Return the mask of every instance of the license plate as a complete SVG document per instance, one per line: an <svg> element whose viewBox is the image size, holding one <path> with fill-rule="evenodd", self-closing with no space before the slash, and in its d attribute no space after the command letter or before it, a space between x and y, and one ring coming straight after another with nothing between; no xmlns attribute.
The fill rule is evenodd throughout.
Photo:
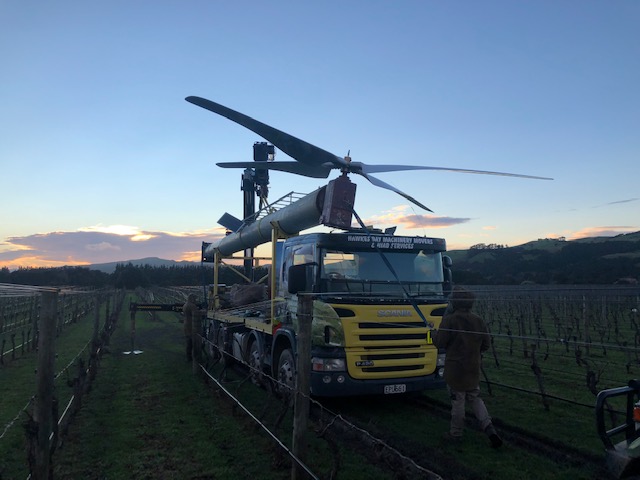
<svg viewBox="0 0 640 480"><path fill-rule="evenodd" d="M396 384L392 385L385 385L384 388L384 394L390 394L405 393L406 391L406 384Z"/></svg>

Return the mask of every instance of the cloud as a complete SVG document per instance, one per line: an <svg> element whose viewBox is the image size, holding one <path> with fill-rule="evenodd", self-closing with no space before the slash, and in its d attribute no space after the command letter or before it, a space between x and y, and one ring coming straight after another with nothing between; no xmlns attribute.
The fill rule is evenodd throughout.
<svg viewBox="0 0 640 480"><path fill-rule="evenodd" d="M631 233L638 231L638 226L598 226L596 227L588 227L576 232L574 232L570 235L565 236L570 240L592 237L610 237L620 235L620 234Z"/></svg>
<svg viewBox="0 0 640 480"><path fill-rule="evenodd" d="M632 198L628 199L610 202L605 205L612 205L626 203L634 202L640 200L639 198Z"/></svg>
<svg viewBox="0 0 640 480"><path fill-rule="evenodd" d="M99 224L94 226L84 227L79 228L78 231L83 232L91 232L106 233L125 236L133 236L139 234L140 230L138 226L116 225L106 226Z"/></svg>
<svg viewBox="0 0 640 480"><path fill-rule="evenodd" d="M640 197L633 197L631 198L613 201L597 205L594 205L590 207L579 207L571 208L565 211L573 212L578 212L584 209L584 208L589 209L597 209L605 207L618 205L636 202L640 200ZM565 210L555 210L558 211L563 211Z"/></svg>
<svg viewBox="0 0 640 480"><path fill-rule="evenodd" d="M403 216L398 218L398 223L408 229L427 228L444 228L469 222L471 218L464 218L446 217L431 215L412 215Z"/></svg>
<svg viewBox="0 0 640 480"><path fill-rule="evenodd" d="M151 239L154 238L154 235L148 234L144 234L140 233L142 234L138 234L131 236L130 240L135 242L139 241L146 241Z"/></svg>
<svg viewBox="0 0 640 480"><path fill-rule="evenodd" d="M224 235L223 230L217 228L210 231L193 233L151 232L141 231L138 227L118 226L86 227L73 232L55 232L18 237L10 237L0 244L0 267L16 268L20 267L37 266L85 265L129 260L148 257L157 257L166 259L198 261L200 257L200 248L203 241L211 242Z"/></svg>
<svg viewBox="0 0 640 480"><path fill-rule="evenodd" d="M86 249L90 251L96 252L100 252L109 250L116 251L121 251L121 248L108 242L100 242L102 243L94 244L90 244L85 246ZM132 241L134 241L133 239L132 237Z"/></svg>
<svg viewBox="0 0 640 480"><path fill-rule="evenodd" d="M636 197L625 199L610 202L598 205L596 205L592 207L591 208L595 209L609 206L622 204L635 202L639 200L640 200L640 198Z"/></svg>
<svg viewBox="0 0 640 480"><path fill-rule="evenodd" d="M421 215L415 214L405 214L409 207L405 206L399 206L381 215L371 217L364 222L367 224L374 224L381 227L392 226L397 226L402 227L408 230L415 229L434 228L434 229L451 227L457 225L469 222L471 218L462 218L439 216L428 214Z"/></svg>

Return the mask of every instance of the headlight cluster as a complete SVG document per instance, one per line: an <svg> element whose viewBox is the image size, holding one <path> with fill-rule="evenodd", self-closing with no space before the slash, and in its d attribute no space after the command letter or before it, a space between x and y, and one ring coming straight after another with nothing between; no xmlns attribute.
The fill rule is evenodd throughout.
<svg viewBox="0 0 640 480"><path fill-rule="evenodd" d="M312 370L318 372L332 372L345 371L345 359L341 358L326 358L312 357Z"/></svg>
<svg viewBox="0 0 640 480"><path fill-rule="evenodd" d="M436 364L437 368L437 375L440 379L444 377L444 369L446 354L444 353L439 353L437 356L437 360Z"/></svg>

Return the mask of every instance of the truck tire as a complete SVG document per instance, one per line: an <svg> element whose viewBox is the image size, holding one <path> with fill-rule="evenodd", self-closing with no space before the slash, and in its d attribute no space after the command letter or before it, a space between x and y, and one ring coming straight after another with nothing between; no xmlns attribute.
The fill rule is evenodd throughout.
<svg viewBox="0 0 640 480"><path fill-rule="evenodd" d="M219 358L219 354L218 349L215 343L215 331L213 325L209 325L207 332L206 340L205 345L206 343L206 352L208 356L211 360L216 360Z"/></svg>
<svg viewBox="0 0 640 480"><path fill-rule="evenodd" d="M282 400L290 405L293 405L294 393L296 386L296 372L294 356L290 348L286 348L281 353L278 360L277 380L279 381L277 388Z"/></svg>
<svg viewBox="0 0 640 480"><path fill-rule="evenodd" d="M259 346L257 341L254 341L251 345L249 350L248 363L250 367L250 376L251 382L255 385L260 386L264 386L264 376L262 366L262 357Z"/></svg>
<svg viewBox="0 0 640 480"><path fill-rule="evenodd" d="M217 341L218 351L220 355L220 364L227 369L229 367L234 364L233 357L231 354L231 348L225 348L225 346L230 347L229 343L225 341L225 332L221 329L218 330Z"/></svg>

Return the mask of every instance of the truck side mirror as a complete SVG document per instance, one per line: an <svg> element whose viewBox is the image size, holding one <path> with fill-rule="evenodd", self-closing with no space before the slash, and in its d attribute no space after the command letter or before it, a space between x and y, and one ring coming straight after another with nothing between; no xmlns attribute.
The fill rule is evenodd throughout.
<svg viewBox="0 0 640 480"><path fill-rule="evenodd" d="M314 263L308 263L306 264L300 264L289 267L288 272L288 292L292 294L296 294L300 292L307 292L311 291L311 287L313 282L312 278L313 268Z"/></svg>

